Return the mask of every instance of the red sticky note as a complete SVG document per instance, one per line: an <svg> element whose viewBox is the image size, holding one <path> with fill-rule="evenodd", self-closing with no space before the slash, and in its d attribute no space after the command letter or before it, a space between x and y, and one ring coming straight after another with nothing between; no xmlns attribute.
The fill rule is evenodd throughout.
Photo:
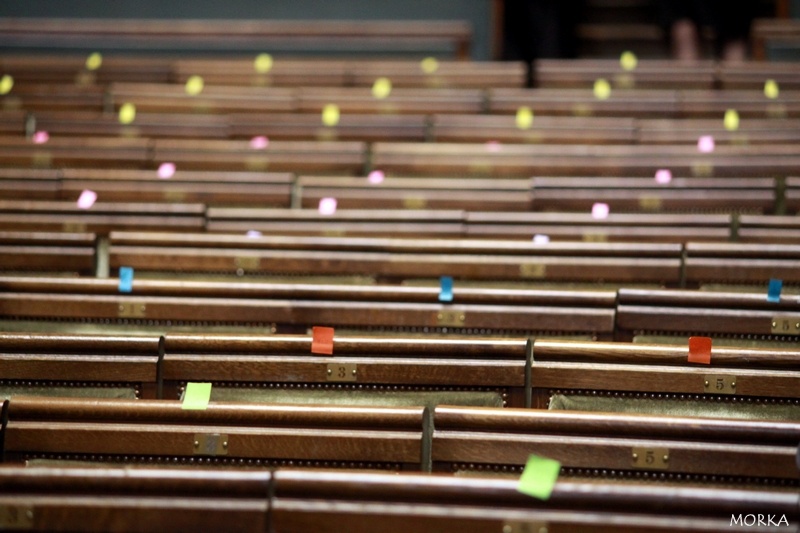
<svg viewBox="0 0 800 533"><path fill-rule="evenodd" d="M333 355L333 348L334 328L326 327L320 327L314 326L312 329L312 342L311 353L318 354Z"/></svg>
<svg viewBox="0 0 800 533"><path fill-rule="evenodd" d="M708 337L689 337L689 349L688 362L692 363L707 364L711 364L711 355L712 339Z"/></svg>

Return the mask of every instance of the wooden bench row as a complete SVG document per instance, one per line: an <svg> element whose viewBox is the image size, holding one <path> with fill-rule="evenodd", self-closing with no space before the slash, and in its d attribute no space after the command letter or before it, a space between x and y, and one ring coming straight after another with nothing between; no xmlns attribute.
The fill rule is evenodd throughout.
<svg viewBox="0 0 800 533"><path fill-rule="evenodd" d="M33 324L60 329L85 327L111 331L165 332L196 324L218 329L226 327L247 331L255 329L284 333L305 332L314 325L325 324L356 333L383 336L403 332L423 333L570 336L587 339L643 340L651 337L663 342L678 342L691 335L717 335L732 343L766 344L795 342L800 334L800 299L789 286L778 302L767 301L766 281L762 292L725 290L705 291L622 288L616 290L601 284L580 289L551 283L540 288L530 283L528 288L502 287L456 280L452 301L440 301L439 290L433 282L400 286L347 285L340 282L254 281L201 281L194 279L171 279L140 272L132 291L120 293L118 279L0 276L0 314L7 330ZM563 258L564 268L587 269L592 259ZM696 269L707 268L715 259L700 260ZM435 272L421 272L428 265L420 264L417 275L431 277Z"/></svg>
<svg viewBox="0 0 800 533"><path fill-rule="evenodd" d="M116 82L184 83L192 76L201 76L209 85L264 86L288 87L299 86L372 86L377 78L387 78L393 87L472 88L525 87L527 65L520 62L451 61L441 57L424 65L419 60L319 59L276 56L259 60L257 55L220 58L195 58L189 59L106 54L96 69L87 69L87 56L6 53L0 56L0 73L12 75L19 84L52 83L84 85L104 85ZM568 60L539 59L533 63L531 75L536 86L546 88L591 88L597 79L606 79L613 90L652 89L736 89L763 90L766 80L774 80L779 91L800 89L800 68L790 63L777 64L760 62L718 63L711 61L687 62L641 59L633 70L624 70L619 61L590 59Z"/></svg>
<svg viewBox="0 0 800 533"><path fill-rule="evenodd" d="M469 58L473 30L468 22L459 20L261 20L139 19L0 18L0 47L7 50L82 51L109 50L139 53L146 52L196 53L200 54L284 50L323 53L335 52L351 56L368 49L372 54L385 53L409 56L434 53L447 54L463 60Z"/></svg>
<svg viewBox="0 0 800 533"><path fill-rule="evenodd" d="M247 207L207 207L202 204L162 203L98 202L87 208L81 208L76 201L2 200L0 204L0 230L16 232L90 232L106 235L114 231L172 231L246 234L253 231L273 235L294 236L379 237L441 239L477 239L529 241L538 234L555 241L614 242L650 242L669 243L700 242L797 243L799 222L793 216L653 213L616 213L600 218L586 212L475 212L448 210L412 209L385 210L367 209L338 210L332 214L315 209L278 209Z"/></svg>
<svg viewBox="0 0 800 533"><path fill-rule="evenodd" d="M567 474L587 468L613 472L622 478L645 472L654 477L663 471L674 481L680 474L699 481L702 476L744 479L743 486L771 479L792 487L800 485L800 472L796 464L800 427L797 422L765 421L581 412L545 412L533 410L450 407L441 406L429 410L418 407L285 406L212 401L204 411L187 411L178 401L17 397L5 401L2 437L4 463L48 459L118 462L242 466L307 466L336 467L354 463L370 469L465 472L474 471L520 473L531 452L559 461Z"/></svg>
<svg viewBox="0 0 800 533"><path fill-rule="evenodd" d="M219 401L408 405L450 404L571 409L565 405L579 405L581 410L648 412L671 412L691 398L702 401L695 409L724 415L738 412L761 418L797 416L797 345L749 348L714 346L710 365L689 364L687 345L614 343L540 338L526 345L525 338L463 338L336 335L331 356L311 353L312 337L305 335L210 334L169 332L161 339L154 334L130 335L3 333L2 338L5 395L26 394L129 398L178 398L187 382L203 381L216 383L212 399ZM625 319L631 325L637 320L635 307L627 306ZM655 321L644 312L638 322Z"/></svg>
<svg viewBox="0 0 800 533"><path fill-rule="evenodd" d="M389 533L403 533L412 523L416 532L434 533L458 524L459 530L470 533L494 533L498 531L609 531L695 531L724 530L733 520L755 524L760 514L765 524L769 518L786 531L796 531L798 496L779 488L679 487L642 482L626 484L587 480L558 480L547 502L517 492L518 480L493 477L476 478L412 473L392 473L281 468L270 471L232 471L228 469L148 467L108 468L65 467L59 468L5 466L0 469L0 484L8 489L0 495L0 504L10 512L9 527L38 531L62 531L80 524L83 531L164 531L189 532L206 529L246 532L273 531L283 533L354 531L361 532L380 530Z"/></svg>
<svg viewBox="0 0 800 533"><path fill-rule="evenodd" d="M797 282L798 246L790 244L714 243L694 242L680 243L535 242L488 240L453 240L362 237L322 237L291 235L254 236L226 234L111 232L107 250L103 241L96 249L96 235L83 233L7 232L0 233L4 271L29 271L88 275L93 274L98 263L105 262L114 271L123 266L131 266L141 273L158 272L275 276L298 274L316 276L362 276L367 279L396 283L412 279L452 276L457 280L483 281L652 283L670 286L694 287L706 283L765 283L773 277L792 285Z"/></svg>
<svg viewBox="0 0 800 533"><path fill-rule="evenodd" d="M256 112L263 113L320 113L327 105L336 104L343 118L350 114L367 113L385 115L424 114L515 114L522 107L527 107L537 116L592 116L654 118L722 118L728 109L736 109L744 123L751 119L797 118L800 110L800 98L797 90L784 90L774 98L767 98L761 90L693 90L637 89L614 91L605 99L597 98L592 89L541 88L537 89L511 88L472 89L468 88L396 88L384 97L376 97L370 87L263 87L207 86L197 95L188 94L181 84L127 83L119 82L106 87L43 84L21 85L0 97L0 108L5 110L52 111L59 110L109 112L117 110L125 103L133 103L139 113L227 114Z"/></svg>
<svg viewBox="0 0 800 533"><path fill-rule="evenodd" d="M53 138L44 144L36 144L22 137L3 137L0 149L0 167L60 168L64 167L97 168L157 169L164 161L174 164L177 170L232 171L267 171L319 175L365 175L376 168L391 176L525 177L536 176L581 176L632 177L653 176L658 170L669 169L676 176L707 177L739 177L794 176L800 163L800 152L795 144L717 146L713 153L699 153L696 146L684 145L549 145L470 143L444 143L325 141L271 141L266 148L254 148L247 140L222 140L68 137Z"/></svg>
<svg viewBox="0 0 800 533"><path fill-rule="evenodd" d="M595 202L607 203L611 213L691 213L792 214L800 211L800 178L672 178L668 184L657 183L653 178L553 177L476 179L379 176L380 184L364 177L328 176L297 176L293 173L228 171L177 171L169 180L157 179L155 170L108 169L54 169L0 168L0 189L5 199L44 201L77 201L85 189L95 192L99 201L111 208L113 203L196 203L211 207L294 208L315 209L324 198L336 198L338 210L425 210L511 212L590 212Z"/></svg>
<svg viewBox="0 0 800 533"><path fill-rule="evenodd" d="M550 116L536 117L528 127L520 128L515 117L507 115L461 115L425 114L391 115L360 113L342 115L335 126L326 126L314 113L224 114L180 114L160 112L138 113L133 124L121 124L115 114L92 111L35 111L14 110L0 112L0 131L6 135L24 135L31 139L37 131L45 131L50 136L82 136L168 138L240 139L265 137L269 140L325 140L443 142L492 142L495 148L501 149L497 143L528 144L696 144L700 135L712 135L716 144L785 144L800 140L800 122L796 119L745 119L736 131L727 131L721 119L638 119L626 118Z"/></svg>

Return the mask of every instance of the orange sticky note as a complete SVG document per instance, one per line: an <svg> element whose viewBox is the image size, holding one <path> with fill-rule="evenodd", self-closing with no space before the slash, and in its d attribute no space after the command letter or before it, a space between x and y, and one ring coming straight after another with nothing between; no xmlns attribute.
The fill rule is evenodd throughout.
<svg viewBox="0 0 800 533"><path fill-rule="evenodd" d="M313 326L312 331L312 343L311 352L316 354L333 355L333 348L334 328Z"/></svg>
<svg viewBox="0 0 800 533"><path fill-rule="evenodd" d="M689 337L689 349L688 362L692 363L707 364L711 364L711 355L712 339L708 337Z"/></svg>

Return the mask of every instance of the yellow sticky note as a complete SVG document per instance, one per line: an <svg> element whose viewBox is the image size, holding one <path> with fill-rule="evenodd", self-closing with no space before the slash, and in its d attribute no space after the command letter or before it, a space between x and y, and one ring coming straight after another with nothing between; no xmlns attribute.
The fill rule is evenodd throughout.
<svg viewBox="0 0 800 533"><path fill-rule="evenodd" d="M774 99L778 98L779 94L779 86L777 82L773 79L769 79L765 81L764 89L764 93L766 97L770 99Z"/></svg>
<svg viewBox="0 0 800 533"><path fill-rule="evenodd" d="M391 94L392 86L391 82L388 78L383 77L376 79L372 87L372 93L374 97L378 99L382 99L387 97Z"/></svg>
<svg viewBox="0 0 800 533"><path fill-rule="evenodd" d="M626 51L621 54L620 60L620 64L623 70L630 71L634 70L638 63L637 55L630 51Z"/></svg>
<svg viewBox="0 0 800 533"><path fill-rule="evenodd" d="M206 410L211 396L212 383L195 383L191 382L187 383L182 404L182 410Z"/></svg>
<svg viewBox="0 0 800 533"><path fill-rule="evenodd" d="M13 77L7 74L0 77L0 95L4 95L9 93L13 87L14 83Z"/></svg>
<svg viewBox="0 0 800 533"><path fill-rule="evenodd" d="M420 62L421 70L427 74L431 74L437 71L439 66L438 62L435 58L431 57L427 57Z"/></svg>
<svg viewBox="0 0 800 533"><path fill-rule="evenodd" d="M533 113L529 107L525 106L518 108L516 115L516 124L519 129L528 129L532 126L533 120Z"/></svg>
<svg viewBox="0 0 800 533"><path fill-rule="evenodd" d="M102 64L103 59L101 54L97 52L94 52L87 57L85 65L87 69L92 71L99 69Z"/></svg>
<svg viewBox="0 0 800 533"><path fill-rule="evenodd" d="M736 131L739 127L739 116L737 111L733 109L729 109L725 112L724 119L724 126L726 130L731 131Z"/></svg>
<svg viewBox="0 0 800 533"><path fill-rule="evenodd" d="M534 497L543 500L548 500L550 497L559 475L561 466L560 462L549 458L534 455L530 455L518 483L517 491Z"/></svg>
<svg viewBox="0 0 800 533"><path fill-rule="evenodd" d="M254 61L254 67L255 71L262 74L267 73L270 71L273 65L273 59L271 55L266 53L260 53Z"/></svg>
<svg viewBox="0 0 800 533"><path fill-rule="evenodd" d="M197 75L193 75L188 79L186 83L185 88L186 93L193 96L201 93L204 87L204 82L202 77Z"/></svg>
<svg viewBox="0 0 800 533"><path fill-rule="evenodd" d="M322 113L322 121L325 126L335 126L338 124L340 117L340 112L339 107L335 104L328 104L324 106Z"/></svg>
<svg viewBox="0 0 800 533"><path fill-rule="evenodd" d="M611 87L608 81L602 78L595 81L593 89L594 95L598 100L605 100L609 98L611 93Z"/></svg>
<svg viewBox="0 0 800 533"><path fill-rule="evenodd" d="M120 108L118 117L121 124L129 124L133 122L135 118L136 114L136 109L134 104L130 103L124 103Z"/></svg>

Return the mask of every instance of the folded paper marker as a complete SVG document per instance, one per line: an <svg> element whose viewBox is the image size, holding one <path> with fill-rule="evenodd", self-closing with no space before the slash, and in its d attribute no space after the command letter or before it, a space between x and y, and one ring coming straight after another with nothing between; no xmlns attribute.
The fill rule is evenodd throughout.
<svg viewBox="0 0 800 533"><path fill-rule="evenodd" d="M132 292L132 287L134 275L134 268L124 266L119 268L119 292L123 292L128 293Z"/></svg>
<svg viewBox="0 0 800 533"><path fill-rule="evenodd" d="M781 295L782 289L782 280L778 279L769 279L767 301L774 303L779 303Z"/></svg>
<svg viewBox="0 0 800 533"><path fill-rule="evenodd" d="M197 383L192 382L187 383L181 408L184 410L206 410L210 399L212 384L210 383Z"/></svg>
<svg viewBox="0 0 800 533"><path fill-rule="evenodd" d="M561 465L559 461L535 455L530 455L527 461L517 487L517 491L542 500L548 500L550 497L555 486L560 471Z"/></svg>
<svg viewBox="0 0 800 533"><path fill-rule="evenodd" d="M689 337L689 349L688 362L692 363L707 364L711 364L711 357L712 339L708 337Z"/></svg>
<svg viewBox="0 0 800 533"><path fill-rule="evenodd" d="M440 290L438 298L440 302L453 302L453 278L449 276L442 276L440 279Z"/></svg>
<svg viewBox="0 0 800 533"><path fill-rule="evenodd" d="M334 328L314 326L312 329L312 341L311 352L315 354L328 355L332 355L333 353Z"/></svg>

